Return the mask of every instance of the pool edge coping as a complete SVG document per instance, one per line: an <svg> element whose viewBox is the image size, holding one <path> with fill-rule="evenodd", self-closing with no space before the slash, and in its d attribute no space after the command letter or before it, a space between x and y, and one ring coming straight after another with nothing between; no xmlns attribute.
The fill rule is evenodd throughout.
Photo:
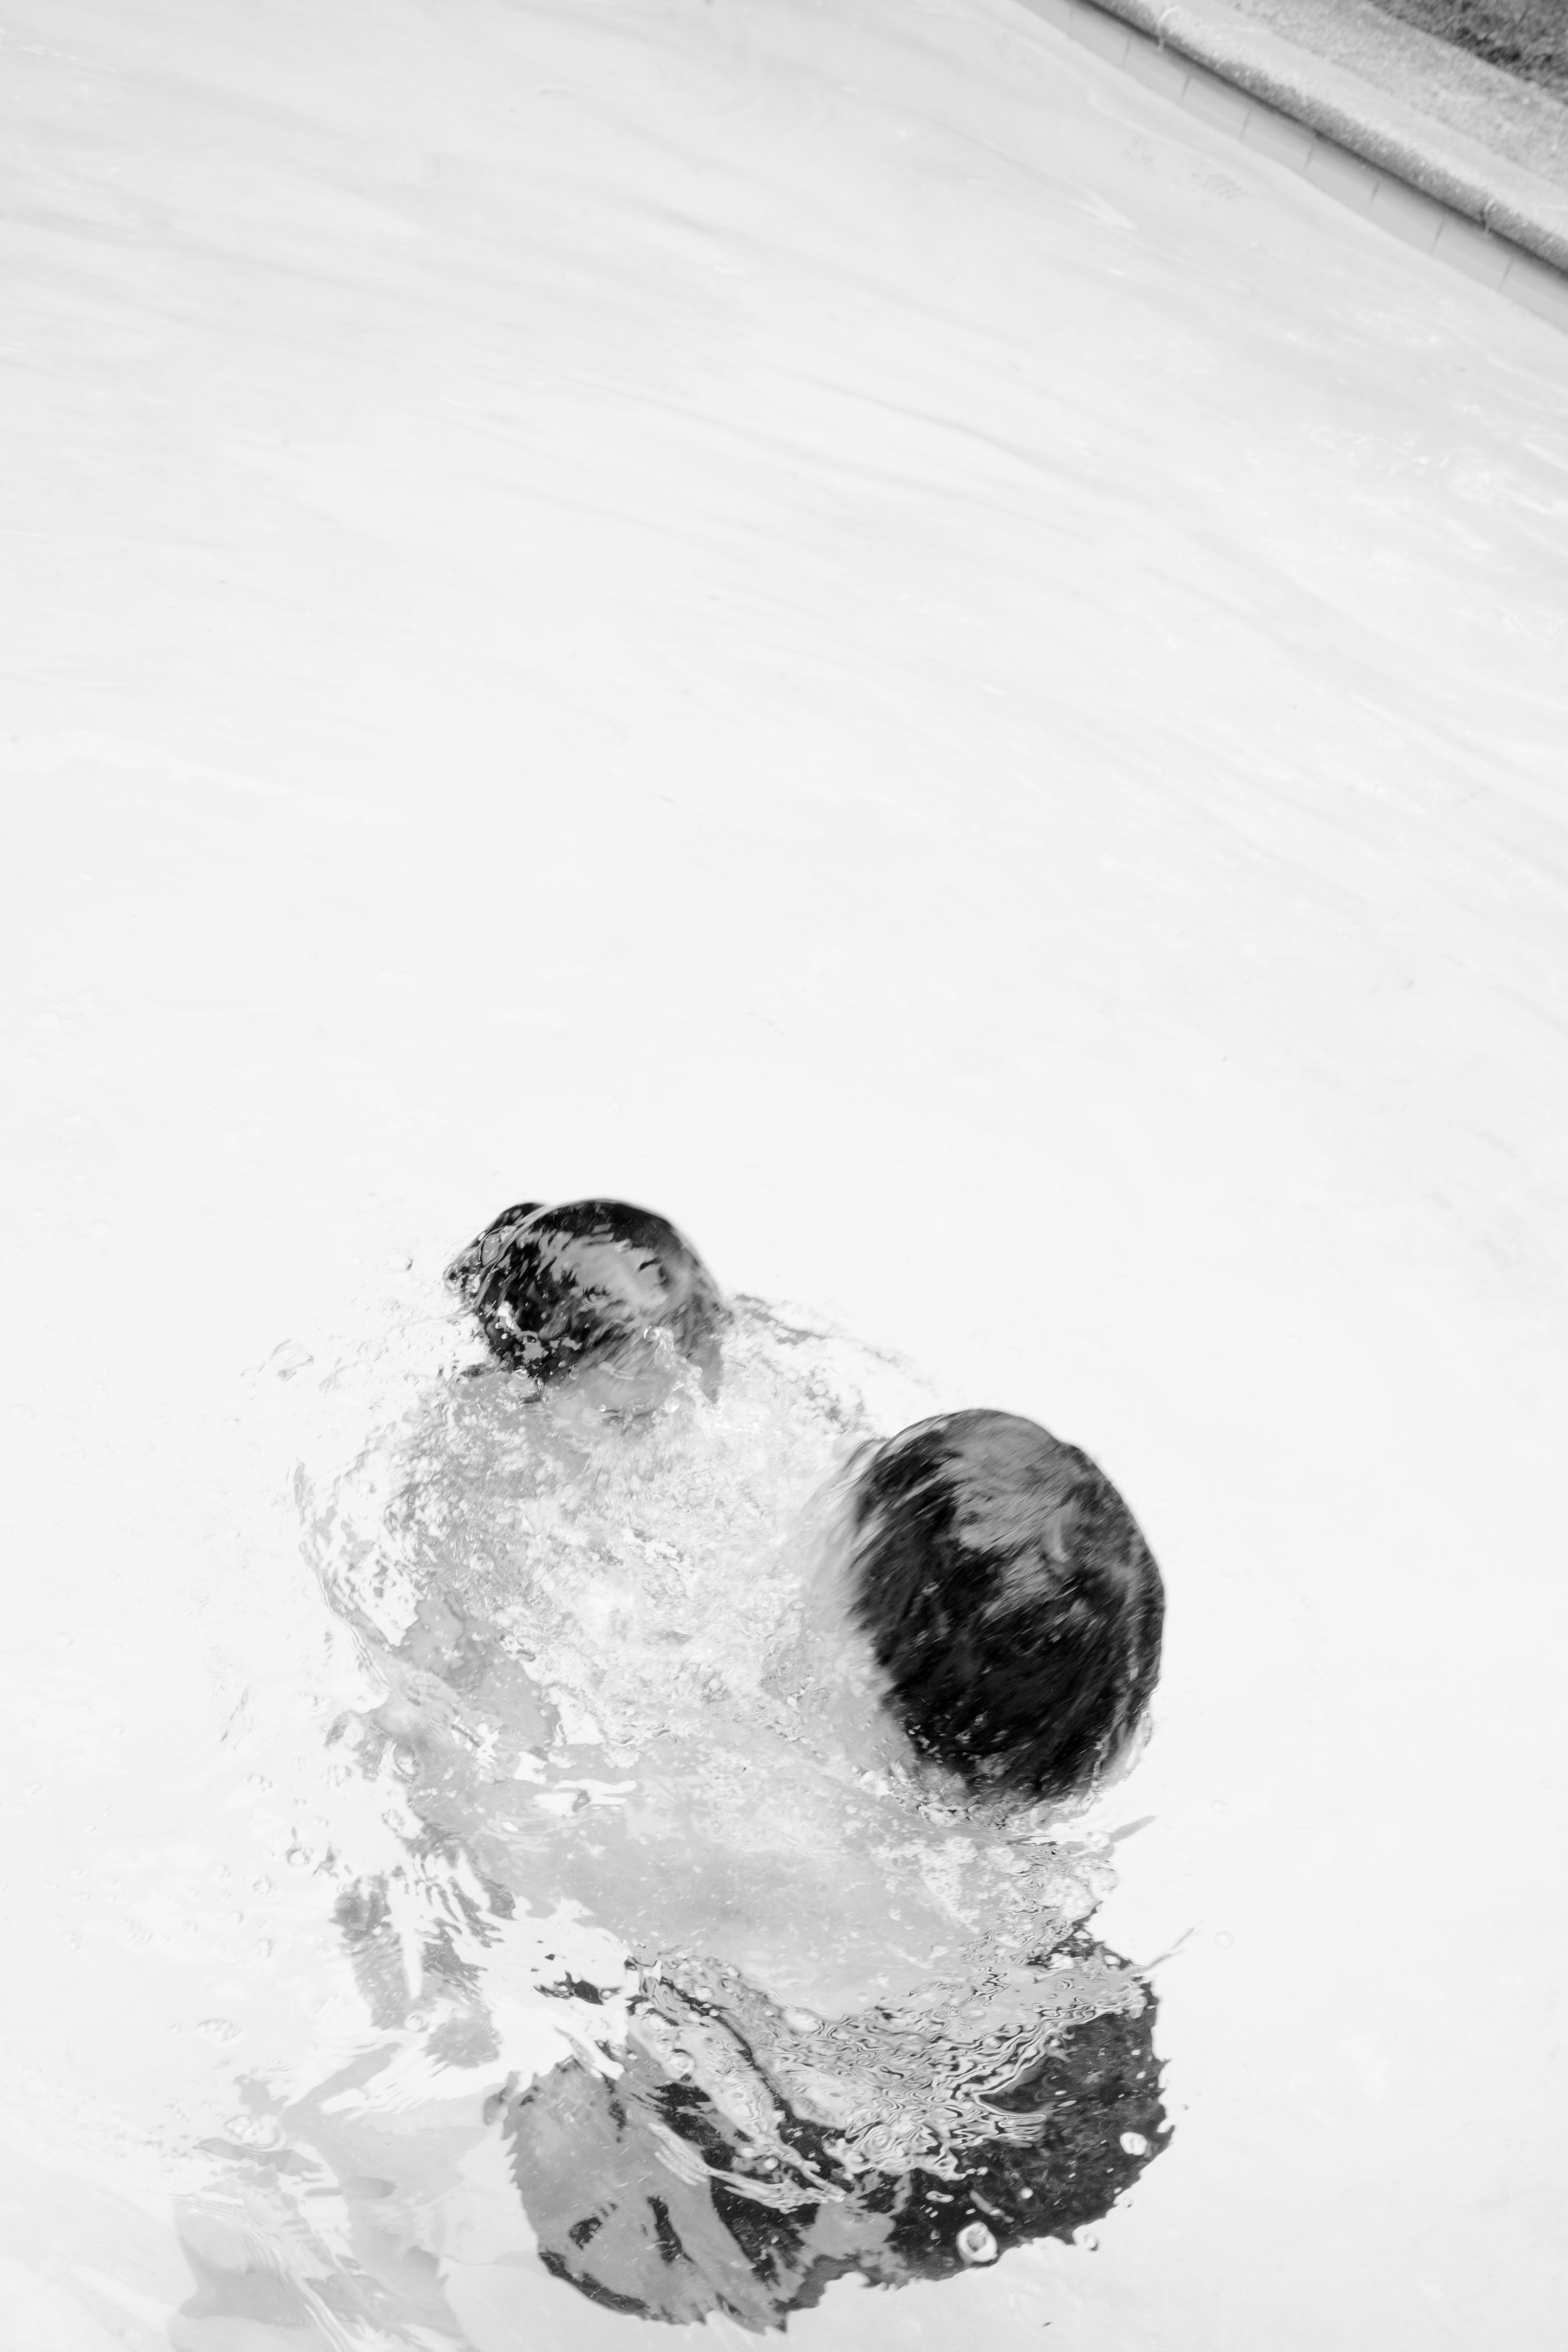
<svg viewBox="0 0 1568 2352"><path fill-rule="evenodd" d="M1264 152L1415 247L1480 281L1568 332L1568 230L1531 208L1517 184L1531 175L1499 158L1495 176L1478 145L1364 82L1351 69L1226 10L1224 20L1154 0L1018 0L1029 13L1173 100L1189 112ZM1440 151L1456 144L1473 151L1458 158ZM1389 112L1405 119L1390 127Z"/></svg>

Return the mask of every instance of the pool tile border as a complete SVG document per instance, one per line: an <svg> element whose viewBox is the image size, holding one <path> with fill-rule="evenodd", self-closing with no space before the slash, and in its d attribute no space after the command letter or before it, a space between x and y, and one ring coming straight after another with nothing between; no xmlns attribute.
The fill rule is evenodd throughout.
<svg viewBox="0 0 1568 2352"><path fill-rule="evenodd" d="M1196 117L1300 173L1322 191L1419 250L1494 289L1568 333L1568 272L1399 174L1260 97L1116 14L1116 0L1020 0L1026 10Z"/></svg>

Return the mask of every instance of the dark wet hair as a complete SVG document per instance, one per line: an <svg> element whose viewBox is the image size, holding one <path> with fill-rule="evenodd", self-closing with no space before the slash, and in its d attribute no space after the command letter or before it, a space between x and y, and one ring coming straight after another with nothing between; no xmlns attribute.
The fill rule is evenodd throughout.
<svg viewBox="0 0 1568 2352"><path fill-rule="evenodd" d="M550 1206L522 1202L505 1211L447 1265L445 1279L474 1314L494 1360L546 1384L592 1362L613 1360L661 1335L700 1369L710 1387L717 1377L724 1305L717 1285L689 1242L663 1217L624 1202L594 1199Z"/></svg>
<svg viewBox="0 0 1568 2352"><path fill-rule="evenodd" d="M1118 1492L1088 1456L1026 1418L973 1409L934 1418L909 1428L874 1451L859 1472L851 1496L853 1609L889 1680L889 1698L917 1749L976 1785L1029 1797L1061 1797L1085 1790L1124 1747L1140 1722L1158 1676L1163 1610L1163 1584L1153 1559Z"/></svg>

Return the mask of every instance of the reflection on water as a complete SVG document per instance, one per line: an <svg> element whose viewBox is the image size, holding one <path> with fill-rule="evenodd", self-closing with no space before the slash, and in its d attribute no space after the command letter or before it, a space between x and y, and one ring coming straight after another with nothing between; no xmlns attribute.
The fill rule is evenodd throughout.
<svg viewBox="0 0 1568 2352"><path fill-rule="evenodd" d="M373 2032L330 2079L285 2095L251 2083L219 2194L191 2213L187 2239L202 2289L178 2321L177 2343L210 2352L228 2319L331 2333L353 2321L466 2340L441 2287L440 2258L538 2260L605 2307L674 2321L721 2311L751 2328L776 2324L849 2271L883 2284L943 2275L1101 2214L1163 2143L1151 1992L1085 1926L1110 1879L1101 1846L1060 1810L983 1804L906 1754L842 1604L838 1531L845 1473L868 1438L931 1406L902 1368L742 1300L717 1399L681 1381L661 1411L629 1425L524 1399L522 1384L469 1363L427 1380L346 1467L300 1476L306 1544L333 1608L353 1629L379 1700L334 1724L333 1744L385 1801L403 1857L386 1871L340 1879L335 1916Z"/></svg>

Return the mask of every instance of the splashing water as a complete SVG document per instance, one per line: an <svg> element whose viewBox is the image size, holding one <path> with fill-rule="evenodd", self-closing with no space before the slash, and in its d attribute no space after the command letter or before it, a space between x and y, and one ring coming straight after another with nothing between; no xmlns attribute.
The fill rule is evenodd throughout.
<svg viewBox="0 0 1568 2352"><path fill-rule="evenodd" d="M475 1363L425 1378L345 1469L300 1475L308 1550L332 1605L353 1627L383 1699L336 1726L336 1736L403 1806L407 1867L342 1893L338 1913L374 2015L420 2037L416 2072L492 2057L510 1969L560 2000L584 2063L613 2072L631 2049L703 2095L725 2126L727 2178L776 2209L843 2193L830 2179L868 2170L952 2172L965 2147L1026 2137L1033 2125L998 2104L1073 2024L1143 2008L1139 1981L1077 1932L1110 1882L1100 1842L1068 1834L1062 1809L1000 1810L913 1760L878 1703L876 1675L843 1607L841 1517L847 1470L868 1440L933 1409L934 1398L906 1369L752 1300L738 1301L720 1397L710 1402L685 1381L658 1412L627 1424L576 1414Z"/></svg>

